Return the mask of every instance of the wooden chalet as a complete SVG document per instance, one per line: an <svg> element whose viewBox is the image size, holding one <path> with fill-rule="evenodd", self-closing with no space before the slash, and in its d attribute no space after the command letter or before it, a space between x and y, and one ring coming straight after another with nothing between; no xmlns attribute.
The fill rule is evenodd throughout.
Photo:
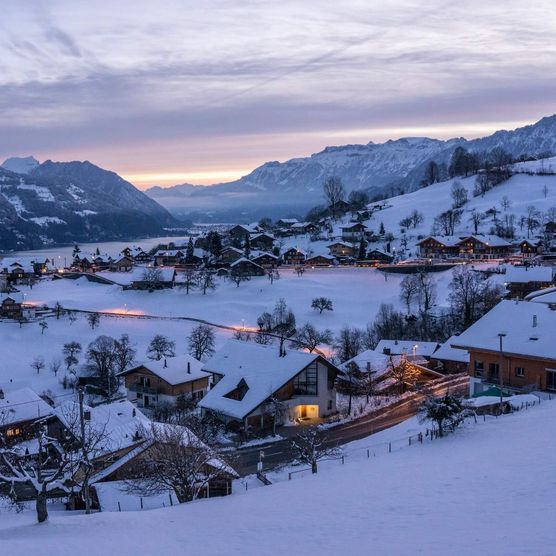
<svg viewBox="0 0 556 556"><path fill-rule="evenodd" d="M160 250L156 252L154 256L155 266L173 266L179 264L183 262L185 258L185 251L180 249L173 249L171 250Z"/></svg>
<svg viewBox="0 0 556 556"><path fill-rule="evenodd" d="M292 266L303 265L306 259L306 253L303 251L296 248L291 248L287 250L282 254L282 260L284 265Z"/></svg>
<svg viewBox="0 0 556 556"><path fill-rule="evenodd" d="M334 265L336 261L335 257L331 255L315 255L310 257L306 258L305 265L315 267L329 267Z"/></svg>
<svg viewBox="0 0 556 556"><path fill-rule="evenodd" d="M230 271L233 275L249 277L254 276L263 276L265 273L265 269L258 264L244 257L236 261L230 265Z"/></svg>
<svg viewBox="0 0 556 556"><path fill-rule="evenodd" d="M372 249L367 254L367 259L378 264L389 264L393 262L394 256L390 253L377 249Z"/></svg>
<svg viewBox="0 0 556 556"><path fill-rule="evenodd" d="M250 240L250 244L252 249L264 251L268 251L272 250L274 244L275 238L271 235L266 233L257 234L252 236Z"/></svg>
<svg viewBox="0 0 556 556"><path fill-rule="evenodd" d="M367 226L360 222L355 222L341 227L342 240L347 241L359 241L366 236L368 230Z"/></svg>
<svg viewBox="0 0 556 556"><path fill-rule="evenodd" d="M180 355L175 357L135 364L123 372L119 376L123 377L127 393L127 399L141 408L153 408L163 403L174 405L179 396L186 396L194 400L200 400L208 390L209 382L209 374L202 371L202 365L199 361L188 355Z"/></svg>
<svg viewBox="0 0 556 556"><path fill-rule="evenodd" d="M339 259L349 258L355 256L357 252L357 249L353 243L351 243L340 241L338 241L328 245L329 254Z"/></svg>
<svg viewBox="0 0 556 556"><path fill-rule="evenodd" d="M512 245L504 239L497 236L492 236L473 235L462 238L457 244L459 251L459 257L467 259L495 259L508 257L512 251Z"/></svg>
<svg viewBox="0 0 556 556"><path fill-rule="evenodd" d="M266 252L262 252L252 257L252 261L258 265L264 268L276 268L279 264L279 257L271 253Z"/></svg>
<svg viewBox="0 0 556 556"><path fill-rule="evenodd" d="M450 236L429 236L416 243L419 250L419 255L424 258L440 259L457 257L459 253L458 238Z"/></svg>
<svg viewBox="0 0 556 556"><path fill-rule="evenodd" d="M222 251L219 260L221 264L229 265L238 260L242 258L244 254L243 250L232 246L226 246Z"/></svg>

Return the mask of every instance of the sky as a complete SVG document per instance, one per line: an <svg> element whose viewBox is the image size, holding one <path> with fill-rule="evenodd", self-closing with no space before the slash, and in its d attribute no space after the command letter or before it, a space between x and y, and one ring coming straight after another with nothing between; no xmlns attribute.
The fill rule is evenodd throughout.
<svg viewBox="0 0 556 556"><path fill-rule="evenodd" d="M498 129L513 129L556 112L556 5L553 1L477 0L442 1L404 0L306 0L300 1L216 0L192 1L94 0L2 0L0 23L0 157L33 155L40 160L87 160L119 173L140 187L184 183L209 184L233 180L269 160L283 160L320 151L327 145L376 142L407 136L474 137L487 135Z"/></svg>

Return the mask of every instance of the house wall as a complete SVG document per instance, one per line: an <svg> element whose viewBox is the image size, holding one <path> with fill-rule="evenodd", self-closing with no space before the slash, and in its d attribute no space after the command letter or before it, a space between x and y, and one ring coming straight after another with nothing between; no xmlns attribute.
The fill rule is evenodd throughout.
<svg viewBox="0 0 556 556"><path fill-rule="evenodd" d="M526 356L518 356L504 355L502 358L503 365L502 366L503 384L508 387L521 388L527 386L535 385L537 389L543 390L547 390L547 369L556 370L556 360L531 358ZM470 350L470 357L469 376L477 378L481 378L492 382L498 385L498 379L493 379L489 372L489 363L500 364L501 358L498 353L473 350ZM475 370L475 363L478 361L483 362L484 369L480 377ZM522 367L524 370L524 376L516 376L516 367Z"/></svg>

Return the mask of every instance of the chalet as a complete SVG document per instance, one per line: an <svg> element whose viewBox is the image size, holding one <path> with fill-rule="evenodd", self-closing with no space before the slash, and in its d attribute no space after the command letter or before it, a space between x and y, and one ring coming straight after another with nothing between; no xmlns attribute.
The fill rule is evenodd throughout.
<svg viewBox="0 0 556 556"><path fill-rule="evenodd" d="M290 266L303 265L305 261L306 257L306 253L303 251L296 248L292 248L285 251L282 256L282 260L284 264Z"/></svg>
<svg viewBox="0 0 556 556"><path fill-rule="evenodd" d="M353 243L349 243L341 241L338 241L328 245L329 254L340 259L352 257L356 255L357 250Z"/></svg>
<svg viewBox="0 0 556 556"><path fill-rule="evenodd" d="M111 260L109 264L109 270L113 272L130 272L133 268L134 264L134 260L131 256L124 256Z"/></svg>
<svg viewBox="0 0 556 556"><path fill-rule="evenodd" d="M359 241L364 238L368 230L367 226L360 222L355 222L341 227L341 235L343 241Z"/></svg>
<svg viewBox="0 0 556 556"><path fill-rule="evenodd" d="M32 390L26 387L22 388L18 388L11 386L0 386L0 437L4 438L8 443L25 441L35 437L36 433L35 423L38 419L49 418L54 415L54 409Z"/></svg>
<svg viewBox="0 0 556 556"><path fill-rule="evenodd" d="M264 251L268 251L272 249L274 244L275 239L272 235L265 233L256 234L251 237L250 242L251 248L254 249Z"/></svg>
<svg viewBox="0 0 556 556"><path fill-rule="evenodd" d="M249 225L243 225L239 224L232 227L228 232L229 237L232 244L237 245L244 245L245 241L252 236L259 234L262 230L256 225L251 224Z"/></svg>
<svg viewBox="0 0 556 556"><path fill-rule="evenodd" d="M120 255L131 258L134 262L139 263L144 263L152 261L152 257L140 247L126 247L121 251Z"/></svg>
<svg viewBox="0 0 556 556"><path fill-rule="evenodd" d="M459 253L459 248L458 246L459 238L448 236L429 236L416 243L419 250L420 257L425 258L431 258L435 259L440 258L448 258L457 257Z"/></svg>
<svg viewBox="0 0 556 556"><path fill-rule="evenodd" d="M460 239L457 244L459 251L459 257L467 259L493 259L504 258L510 255L512 249L512 245L504 239L497 236L472 235Z"/></svg>
<svg viewBox="0 0 556 556"><path fill-rule="evenodd" d="M532 257L542 252L542 247L543 245L541 241L536 241L524 239L519 243L519 249L521 254L525 257Z"/></svg>
<svg viewBox="0 0 556 556"><path fill-rule="evenodd" d="M335 257L328 255L316 255L306 258L305 263L306 265L314 267L326 267L333 266L336 261Z"/></svg>
<svg viewBox="0 0 556 556"><path fill-rule="evenodd" d="M226 246L222 251L219 259L220 263L228 265L240 259L244 256L244 252L240 249L232 246Z"/></svg>
<svg viewBox="0 0 556 556"><path fill-rule="evenodd" d="M404 355L408 357L417 357L429 360L440 345L436 342L426 342L406 340L380 340L374 351L380 353L387 355Z"/></svg>
<svg viewBox="0 0 556 556"><path fill-rule="evenodd" d="M196 400L201 399L208 390L208 384L209 374L201 370L202 366L201 362L188 355L182 355L174 357L139 363L122 372L119 376L123 377L127 393L127 399L141 408L151 408L161 404L174 404L179 396L186 396Z"/></svg>
<svg viewBox="0 0 556 556"><path fill-rule="evenodd" d="M24 312L23 307L23 294L16 292L6 293L0 294L0 317L14 319L20 319L23 315Z"/></svg>
<svg viewBox="0 0 556 556"><path fill-rule="evenodd" d="M460 335L452 340L452 347L468 351L470 356L471 395L477 393L496 385L502 384L503 389L516 391L543 390L556 391L556 346L554 340L556 336L556 305L524 301L516 301L504 300Z"/></svg>
<svg viewBox="0 0 556 556"><path fill-rule="evenodd" d="M265 273L265 269L258 264L244 257L244 258L239 259L230 265L230 272L236 275L249 277L252 276L263 276Z"/></svg>
<svg viewBox="0 0 556 556"><path fill-rule="evenodd" d="M97 272L98 271L102 271L109 270L110 266L113 261L113 257L107 254L95 254L92 259L93 265L93 271Z"/></svg>
<svg viewBox="0 0 556 556"><path fill-rule="evenodd" d="M170 250L158 250L154 256L155 266L173 266L183 262L185 257L185 251L180 249L172 249Z"/></svg>
<svg viewBox="0 0 556 556"><path fill-rule="evenodd" d="M130 284L130 288L136 290L144 290L169 289L174 287L177 273L175 268L171 267L151 267L153 268L141 269L141 274L133 278Z"/></svg>
<svg viewBox="0 0 556 556"><path fill-rule="evenodd" d="M276 221L276 226L281 229L286 230L284 229L288 229L293 225L299 222L298 219L294 218L284 218Z"/></svg>
<svg viewBox="0 0 556 556"><path fill-rule="evenodd" d="M367 260L381 264L389 264L393 262L394 256L390 253L377 249L372 249L367 254Z"/></svg>
<svg viewBox="0 0 556 556"><path fill-rule="evenodd" d="M33 278L38 274L32 261L27 259L12 259L4 258L0 264L0 268L6 277L6 281L10 284L22 284Z"/></svg>
<svg viewBox="0 0 556 556"><path fill-rule="evenodd" d="M94 256L77 254L73 259L72 268L78 271L83 272L94 272Z"/></svg>
<svg viewBox="0 0 556 556"><path fill-rule="evenodd" d="M279 257L271 253L265 252L261 252L252 257L252 261L258 265L264 268L276 268L279 264Z"/></svg>
<svg viewBox="0 0 556 556"><path fill-rule="evenodd" d="M290 232L295 235L308 234L312 234L316 233L319 229L317 225L311 222L298 222L289 227Z"/></svg>
<svg viewBox="0 0 556 556"><path fill-rule="evenodd" d="M440 345L430 358L431 364L431 368L440 372L448 374L463 373L467 373L469 368L469 353L464 350L453 348L451 344L457 340L458 336L453 336L444 343Z"/></svg>
<svg viewBox="0 0 556 556"><path fill-rule="evenodd" d="M525 297L529 294L538 290L548 288L554 285L554 277L552 267L544 266L510 266L506 268L505 283L508 290L508 297L515 299L521 299Z"/></svg>
<svg viewBox="0 0 556 556"><path fill-rule="evenodd" d="M271 424L274 418L280 420L275 424L282 424L287 421L294 423L301 420L317 421L322 418L336 413L336 401L335 380L341 370L318 354L289 350L285 356L280 357L278 349L274 346L266 346L234 340L230 340L204 365L203 369L213 375L214 385L198 405L206 412L210 412L225 423L235 423L242 426L246 432L250 428L262 430ZM279 401L283 409L280 416L268 406L271 399Z"/></svg>
<svg viewBox="0 0 556 556"><path fill-rule="evenodd" d="M349 211L351 207L349 203L343 200L340 200L336 202L329 205L328 210L331 215L336 216L342 214L344 214Z"/></svg>

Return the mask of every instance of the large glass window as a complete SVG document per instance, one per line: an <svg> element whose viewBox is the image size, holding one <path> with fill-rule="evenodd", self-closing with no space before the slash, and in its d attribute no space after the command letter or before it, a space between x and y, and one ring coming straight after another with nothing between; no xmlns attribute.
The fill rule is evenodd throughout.
<svg viewBox="0 0 556 556"><path fill-rule="evenodd" d="M318 395L318 375L317 364L314 363L301 372L298 376L294 378L294 394L299 395Z"/></svg>
<svg viewBox="0 0 556 556"><path fill-rule="evenodd" d="M556 390L556 370L547 370L547 389L552 390Z"/></svg>
<svg viewBox="0 0 556 556"><path fill-rule="evenodd" d="M489 373L491 378L497 378L499 375L499 364L497 363L489 363Z"/></svg>

